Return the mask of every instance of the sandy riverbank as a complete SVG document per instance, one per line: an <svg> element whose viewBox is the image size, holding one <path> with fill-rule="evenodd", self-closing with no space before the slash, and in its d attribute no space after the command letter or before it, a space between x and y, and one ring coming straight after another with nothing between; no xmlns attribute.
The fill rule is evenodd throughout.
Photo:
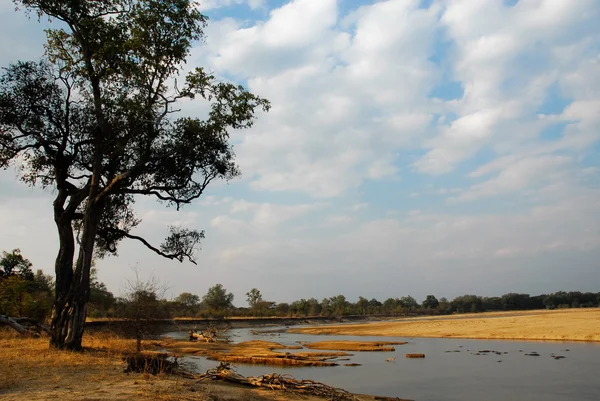
<svg viewBox="0 0 600 401"><path fill-rule="evenodd" d="M318 326L290 329L291 333L375 336L454 338L489 339L524 340L587 341L600 341L600 307L591 309L575 309L550 310L518 312L503 312L479 314L457 315L423 319L404 319L400 321L392 321L357 324L349 324Z"/></svg>
<svg viewBox="0 0 600 401"><path fill-rule="evenodd" d="M294 394L278 390L249 387L226 382L214 381L200 383L194 379L162 374L154 376L150 374L138 373L124 373L125 364L122 357L135 349L135 342L104 333L84 336L85 351L81 353L64 352L48 349L48 338L25 338L7 330L0 330L0 396L1 400L21 401L25 400L108 401L143 400L163 400L226 401L230 400L253 401L279 401L288 400L321 401L327 398ZM356 401L372 401L383 398L366 395L356 395ZM146 342L145 347L152 350L154 341ZM264 346L261 349L272 353L271 346Z"/></svg>

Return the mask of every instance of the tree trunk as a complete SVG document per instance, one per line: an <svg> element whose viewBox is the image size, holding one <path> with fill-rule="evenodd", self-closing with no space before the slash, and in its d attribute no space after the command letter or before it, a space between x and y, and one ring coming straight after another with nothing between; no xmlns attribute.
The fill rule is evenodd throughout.
<svg viewBox="0 0 600 401"><path fill-rule="evenodd" d="M70 221L66 224L59 226L60 248L56 263L56 299L53 308L51 327L51 336L50 345L55 348L73 350L81 350L87 312L87 305L90 293L90 273L94 244L98 223L99 212L93 207L88 206L84 218L78 258L73 270L74 242L73 232Z"/></svg>

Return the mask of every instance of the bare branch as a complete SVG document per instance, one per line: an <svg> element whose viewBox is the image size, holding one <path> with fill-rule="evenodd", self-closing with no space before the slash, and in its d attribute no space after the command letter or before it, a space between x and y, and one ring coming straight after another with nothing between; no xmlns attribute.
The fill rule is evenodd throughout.
<svg viewBox="0 0 600 401"><path fill-rule="evenodd" d="M182 249L176 251L178 252L170 253L164 252L157 248L151 245L147 240L142 237L130 234L126 231L114 228L111 228L106 230L117 234L123 237L136 240L142 243L149 249L161 256L173 260L177 260L181 262L186 258L193 264L198 265L191 253Z"/></svg>

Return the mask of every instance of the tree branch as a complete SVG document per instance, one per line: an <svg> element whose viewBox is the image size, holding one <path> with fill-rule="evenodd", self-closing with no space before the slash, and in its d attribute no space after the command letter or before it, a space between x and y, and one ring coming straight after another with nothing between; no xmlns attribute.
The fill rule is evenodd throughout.
<svg viewBox="0 0 600 401"><path fill-rule="evenodd" d="M126 238L133 239L138 241L142 243L149 249L161 256L173 260L179 260L181 263L185 257L193 264L197 265L197 262L193 259L191 255L183 251L179 251L175 253L166 253L157 248L153 246L145 239L139 236L133 235L126 232L126 231L114 228L111 228L106 230L111 231Z"/></svg>

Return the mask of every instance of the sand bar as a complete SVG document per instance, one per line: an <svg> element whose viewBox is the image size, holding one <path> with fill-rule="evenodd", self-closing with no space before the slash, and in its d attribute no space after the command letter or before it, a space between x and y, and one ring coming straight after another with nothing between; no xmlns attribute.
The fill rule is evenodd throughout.
<svg viewBox="0 0 600 401"><path fill-rule="evenodd" d="M456 315L436 318L378 322L358 324L345 324L297 328L288 330L293 333L370 336L423 337L444 338L500 339L513 340L591 341L600 342L600 308L590 308L588 309L571 309L516 312L504 312L480 314Z"/></svg>

